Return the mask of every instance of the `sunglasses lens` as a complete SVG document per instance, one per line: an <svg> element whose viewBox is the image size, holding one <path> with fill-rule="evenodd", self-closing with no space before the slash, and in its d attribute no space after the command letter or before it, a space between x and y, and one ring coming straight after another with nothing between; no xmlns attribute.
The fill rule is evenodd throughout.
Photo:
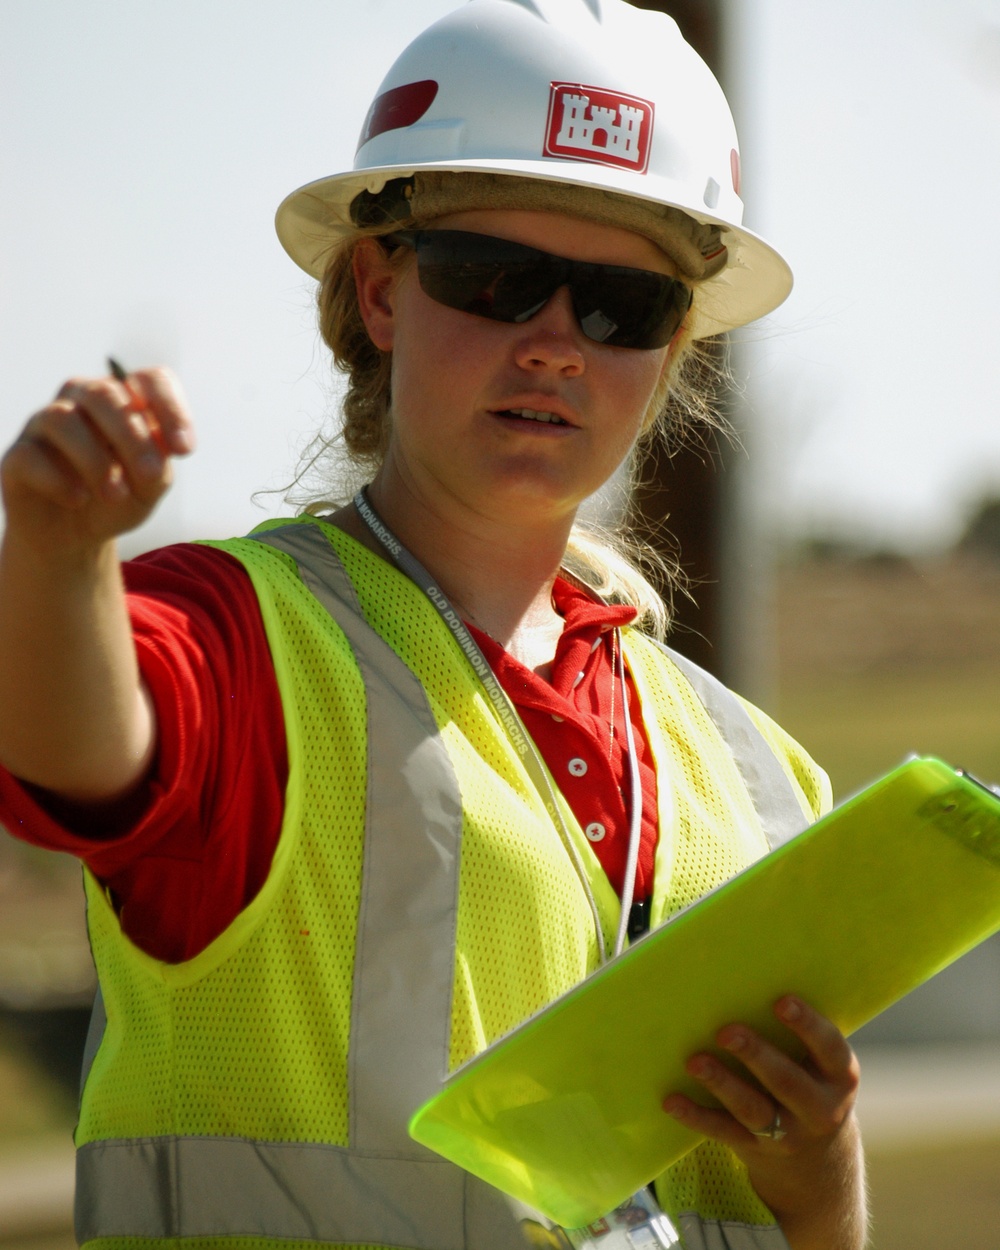
<svg viewBox="0 0 1000 1250"><path fill-rule="evenodd" d="M419 282L424 292L438 302L461 311L499 321L514 322L526 319L550 298L559 280L544 254L512 242L466 232L437 230L418 233L416 237Z"/></svg>
<svg viewBox="0 0 1000 1250"><path fill-rule="evenodd" d="M665 346L679 327L692 299L689 289L673 278L646 270L569 261L514 242L462 231L430 230L395 237L417 249L419 286L437 303L481 317L511 323L526 322L540 310L562 284L570 284L574 308L583 333L592 340L614 346L649 349Z"/></svg>
<svg viewBox="0 0 1000 1250"><path fill-rule="evenodd" d="M691 292L683 283L668 276L648 271L608 266L579 266L572 285L574 308L584 333L592 339L609 345L649 350L666 346L678 330L691 303Z"/></svg>

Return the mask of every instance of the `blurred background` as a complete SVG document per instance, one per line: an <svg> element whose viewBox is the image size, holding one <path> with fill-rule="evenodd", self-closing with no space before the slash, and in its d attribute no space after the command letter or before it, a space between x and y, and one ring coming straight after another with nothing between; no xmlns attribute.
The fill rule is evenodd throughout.
<svg viewBox="0 0 1000 1250"><path fill-rule="evenodd" d="M917 750L1000 782L1000 424L993 411L1000 318L992 227L1000 192L1000 4L997 0L842 0L838 5L801 5L789 0L645 0L674 14L724 79L741 130L747 222L786 253L797 279L788 303L733 343L738 386L727 403L737 438L649 466L642 504L651 526L669 514L699 606L683 604L674 644L719 672L776 716L829 770L840 799ZM127 542L130 553L173 540L235 534L276 513L309 439L335 416L338 390L314 328L312 284L284 257L271 228L275 205L298 184L348 166L368 103L395 53L454 0L178 0L158 5L125 0L2 0L0 27L0 441L5 446L67 376L99 371L109 351L131 366L162 361L179 371L198 421L201 445L156 516ZM992 939L859 1033L865 1078L860 1110L870 1149L876 1248L996 1250L1000 1217L1000 946ZM76 1072L92 985L76 865L0 840L0 1247L67 1247Z"/></svg>

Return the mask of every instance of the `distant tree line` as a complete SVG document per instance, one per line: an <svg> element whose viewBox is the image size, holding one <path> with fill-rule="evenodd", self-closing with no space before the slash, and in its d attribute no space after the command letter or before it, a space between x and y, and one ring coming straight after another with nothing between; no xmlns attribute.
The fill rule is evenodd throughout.
<svg viewBox="0 0 1000 1250"><path fill-rule="evenodd" d="M1000 561L1000 496L992 495L982 499L972 512L957 546L957 550L982 557Z"/></svg>
<svg viewBox="0 0 1000 1250"><path fill-rule="evenodd" d="M819 562L850 563L878 569L900 568L911 564L912 558L891 547L869 544L862 540L831 535L807 534L788 544L783 551L783 559L790 562ZM952 551L956 555L970 556L1000 564L1000 493L991 493L982 497L972 508Z"/></svg>

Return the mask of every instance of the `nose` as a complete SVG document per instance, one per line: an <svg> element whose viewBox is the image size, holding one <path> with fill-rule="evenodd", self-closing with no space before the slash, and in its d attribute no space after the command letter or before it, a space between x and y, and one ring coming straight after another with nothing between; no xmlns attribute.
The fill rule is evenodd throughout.
<svg viewBox="0 0 1000 1250"><path fill-rule="evenodd" d="M518 339L515 353L518 364L523 368L534 371L551 369L567 376L574 376L584 371L585 362L580 342L582 334L572 303L569 287L564 285L557 290L534 316L519 326L522 332Z"/></svg>

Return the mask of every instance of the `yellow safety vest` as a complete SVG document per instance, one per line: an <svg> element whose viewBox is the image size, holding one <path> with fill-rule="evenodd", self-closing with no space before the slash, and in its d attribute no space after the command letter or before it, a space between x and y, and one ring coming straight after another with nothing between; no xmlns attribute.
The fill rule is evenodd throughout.
<svg viewBox="0 0 1000 1250"><path fill-rule="evenodd" d="M257 897L207 949L182 964L163 964L130 944L101 885L87 873L88 915L106 1016L95 1030L78 1127L77 1234L82 1243L135 1250L198 1238L204 1246L388 1246L432 1250L510 1250L520 1242L517 1211L497 1193L409 1140L405 1124L446 1073L594 970L598 957L593 915L578 873L468 663L430 602L403 574L340 531L312 518L266 524L251 537L218 544L244 563L258 595L282 698L290 768L283 825L268 879ZM630 630L624 649L638 691L658 779L660 823L652 923L659 923L817 815L829 799L824 776L780 729L699 671ZM706 1142L662 1177L659 1194L690 1246L783 1248L786 1244L731 1152ZM620 905L571 811L559 796L610 946Z"/></svg>

